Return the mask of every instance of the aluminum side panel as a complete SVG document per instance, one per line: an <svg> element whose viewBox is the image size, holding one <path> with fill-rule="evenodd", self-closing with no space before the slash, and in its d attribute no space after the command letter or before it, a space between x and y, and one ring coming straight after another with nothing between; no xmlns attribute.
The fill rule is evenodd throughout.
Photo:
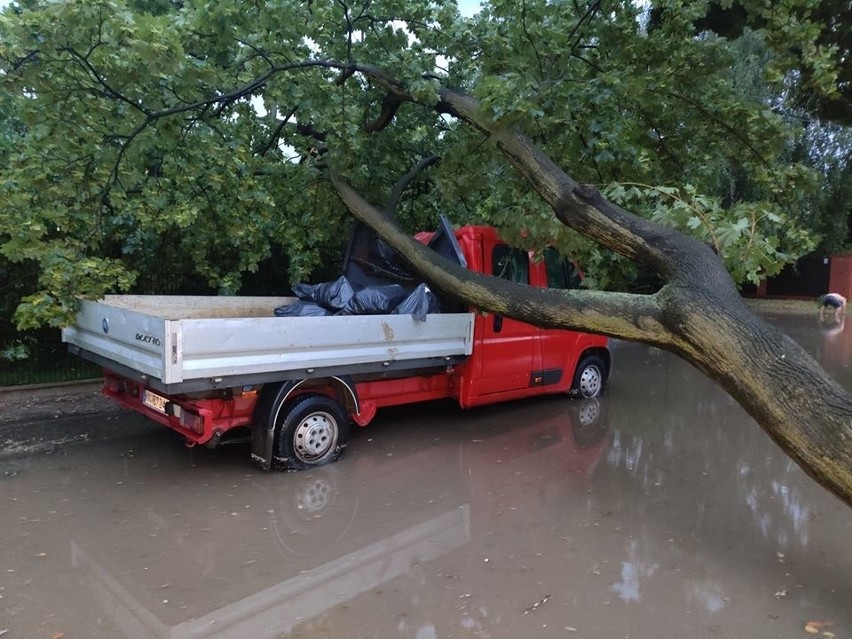
<svg viewBox="0 0 852 639"><path fill-rule="evenodd" d="M184 379L202 378L278 371L305 370L316 368L373 362L391 362L428 357L468 355L472 352L472 314L436 314L427 316L426 322L419 322L406 315L258 318L203 320L181 320L183 347L182 375Z"/></svg>

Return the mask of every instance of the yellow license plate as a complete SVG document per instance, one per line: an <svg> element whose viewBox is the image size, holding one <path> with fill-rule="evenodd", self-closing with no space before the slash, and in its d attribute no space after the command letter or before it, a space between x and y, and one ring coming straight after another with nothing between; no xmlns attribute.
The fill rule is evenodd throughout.
<svg viewBox="0 0 852 639"><path fill-rule="evenodd" d="M166 415L166 406L169 400L166 398L147 390L144 390L142 400L145 405Z"/></svg>

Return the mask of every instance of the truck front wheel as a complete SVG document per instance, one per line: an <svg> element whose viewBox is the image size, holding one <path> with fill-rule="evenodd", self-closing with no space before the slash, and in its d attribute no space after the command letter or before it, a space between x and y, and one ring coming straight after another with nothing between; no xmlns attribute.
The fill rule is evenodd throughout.
<svg viewBox="0 0 852 639"><path fill-rule="evenodd" d="M588 355L582 358L576 369L572 387L572 391L583 398L591 398L598 397L602 394L605 387L607 376L607 372L606 365L602 359L595 355Z"/></svg>
<svg viewBox="0 0 852 639"><path fill-rule="evenodd" d="M277 420L278 424L275 443L275 462L286 470L301 470L330 463L340 458L348 442L349 434L349 425L347 413L337 401L324 395L308 394L299 396L282 408Z"/></svg>

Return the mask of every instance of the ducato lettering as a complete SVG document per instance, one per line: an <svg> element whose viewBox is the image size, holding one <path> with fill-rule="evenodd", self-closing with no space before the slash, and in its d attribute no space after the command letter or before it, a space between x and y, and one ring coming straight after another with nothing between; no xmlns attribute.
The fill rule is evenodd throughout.
<svg viewBox="0 0 852 639"><path fill-rule="evenodd" d="M161 346L161 340L154 336L138 333L134 336L136 340L144 343L148 343L152 344L156 346Z"/></svg>

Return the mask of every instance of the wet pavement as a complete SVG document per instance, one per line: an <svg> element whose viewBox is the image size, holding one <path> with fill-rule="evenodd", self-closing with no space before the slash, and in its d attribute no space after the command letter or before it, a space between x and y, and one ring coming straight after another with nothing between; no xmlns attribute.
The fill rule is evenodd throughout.
<svg viewBox="0 0 852 639"><path fill-rule="evenodd" d="M70 417L4 428L0 456L0 632L4 639L212 637L252 638L635 637L807 637L806 625L826 637L852 637L852 511L809 479L734 402L690 366L665 353L639 345L619 347L609 391L600 402L584 403L553 397L462 412L450 402L385 410L371 426L356 433L342 462L312 471L292 474L260 473L249 464L247 447L235 445L215 450L185 448L177 436L130 413ZM851 389L852 330L821 331L812 317L773 318Z"/></svg>

